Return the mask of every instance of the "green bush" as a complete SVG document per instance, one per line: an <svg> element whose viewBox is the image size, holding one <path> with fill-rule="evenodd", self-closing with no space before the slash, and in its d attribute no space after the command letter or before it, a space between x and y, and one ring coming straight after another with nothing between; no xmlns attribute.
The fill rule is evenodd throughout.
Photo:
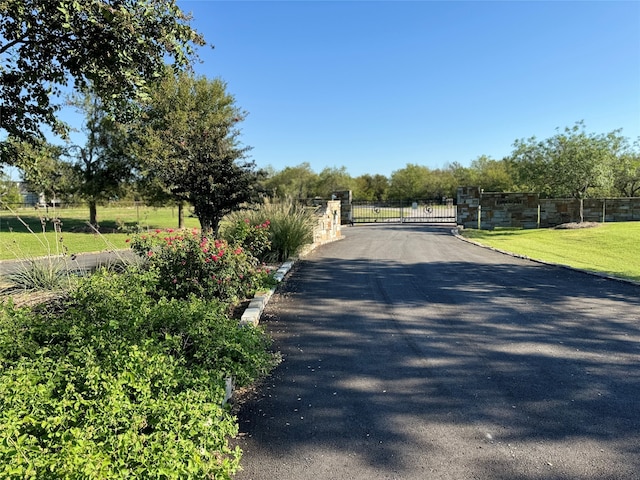
<svg viewBox="0 0 640 480"><path fill-rule="evenodd" d="M39 346L37 341L34 337L34 332L42 329L36 325L43 322L28 309L14 309L13 304L10 299L4 307L0 304L0 368L4 368L7 362L15 361L38 350ZM6 311L10 311L11 315L7 314Z"/></svg>
<svg viewBox="0 0 640 480"><path fill-rule="evenodd" d="M228 478L237 468L241 452L228 448L226 437L238 431L233 420L220 403L223 393L222 385L201 369L186 368L183 361L156 351L150 341L147 345L126 346L115 344L113 352L105 358L99 358L90 346L81 351L74 351L62 359L44 355L31 359L20 361L0 375L0 428L3 437L0 446L0 478L87 478L91 479L152 478Z"/></svg>
<svg viewBox="0 0 640 480"><path fill-rule="evenodd" d="M185 299L192 295L204 298L216 298L224 302L232 304L249 297L261 286L265 272L261 267L257 258L238 244L231 244L225 240L220 240L203 237L196 230L190 231L157 230L150 234L136 236L131 242L132 249L139 255L147 259L147 268L157 271L157 295Z"/></svg>
<svg viewBox="0 0 640 480"><path fill-rule="evenodd" d="M228 215L221 224L221 233L223 237L227 238L229 227L235 225L247 218L251 225L258 225L268 220L270 221L269 238L271 245L270 251L265 253L261 259L265 261L283 261L298 253L303 246L313 242L313 231L317 221L315 210L290 200L278 202L266 201L252 209L241 210Z"/></svg>
<svg viewBox="0 0 640 480"><path fill-rule="evenodd" d="M9 304L0 307L0 478L94 479L155 478L213 478L228 479L237 470L241 451L229 447L227 439L238 431L235 421L223 404L225 377L232 376L243 386L273 367L273 355L268 353L268 341L259 329L241 327L224 315L224 304L192 297L187 300L152 298L158 271L130 271L121 275L103 271L83 280L64 305L39 311L16 308Z"/></svg>
<svg viewBox="0 0 640 480"><path fill-rule="evenodd" d="M264 334L260 329L241 328L236 320L227 317L227 305L216 299L209 300L191 296L185 300L172 298L154 298L158 271L137 271L133 269L124 274L102 271L83 280L81 286L71 295L70 304L61 320L69 323L55 329L68 328L79 344L96 341L107 346L119 339L134 345L141 338L150 338L163 348L167 354L184 358L188 366L198 365L222 372L222 376L235 376L237 384L244 385L267 371L269 366L268 343ZM88 327L78 329L78 324Z"/></svg>
<svg viewBox="0 0 640 480"><path fill-rule="evenodd" d="M236 216L233 222L227 222L225 226L224 233L221 238L225 240L231 244L238 245L245 249L258 259L263 259L271 248L270 235L270 219L265 219L257 223L253 223L249 217L240 218Z"/></svg>

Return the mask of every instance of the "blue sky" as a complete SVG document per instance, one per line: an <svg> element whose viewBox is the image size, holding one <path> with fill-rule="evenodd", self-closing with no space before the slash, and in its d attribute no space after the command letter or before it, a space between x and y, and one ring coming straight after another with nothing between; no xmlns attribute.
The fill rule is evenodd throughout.
<svg viewBox="0 0 640 480"><path fill-rule="evenodd" d="M569 2L299 1L177 1L182 10L193 13L193 24L215 48L201 48L196 73L225 80L238 105L250 113L243 125L242 142L253 147L251 154L260 168L270 165L277 170L307 161L317 173L324 168L345 166L353 177L367 173L388 175L410 162L438 169L456 161L466 166L482 154L498 159L511 153L514 140L529 137L548 138L559 129L583 119L589 132L602 133L621 128L624 136L634 139L640 136L640 2Z"/></svg>
<svg viewBox="0 0 640 480"><path fill-rule="evenodd" d="M254 148L250 154L260 168L270 166L277 170L307 162L317 173L326 167L345 167L353 177L368 173L388 175L410 163L441 169L454 161L466 166L483 154L499 160L512 152L514 140L534 136L543 139L583 119L589 133L606 133L619 128L632 141L640 136L640 2L516 1L240 1L178 0L179 7L193 15L193 26L216 48L200 47L196 74L225 80L238 105L249 113L242 127L242 142ZM65 110L61 117L79 129L82 118ZM17 178L15 168L4 171ZM81 144L80 133L72 139Z"/></svg>

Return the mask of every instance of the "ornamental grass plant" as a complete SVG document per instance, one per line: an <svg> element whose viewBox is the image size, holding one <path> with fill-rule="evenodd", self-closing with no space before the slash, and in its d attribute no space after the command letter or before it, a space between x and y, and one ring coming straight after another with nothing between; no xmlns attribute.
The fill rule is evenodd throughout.
<svg viewBox="0 0 640 480"><path fill-rule="evenodd" d="M284 261L297 254L302 247L313 242L313 231L317 221L314 208L305 206L290 199L279 201L274 201L266 199L263 203L255 207L234 212L226 216L221 225L220 231L223 238L228 236L232 226L246 219L253 225L257 225L269 220L270 224L269 237L271 247L269 251L264 253L262 260L268 262Z"/></svg>
<svg viewBox="0 0 640 480"><path fill-rule="evenodd" d="M3 280L9 283L8 291L20 290L25 291L59 291L70 288L73 284L73 276L70 271L66 254L66 247L62 241L61 222L56 218L50 219L41 217L38 225L41 232L37 233L14 211L7 206L3 207L15 216L15 221L24 228L32 241L38 244L45 254L41 257L37 258L27 255L22 249L22 245L15 241L12 242L10 250L15 258L21 261L16 270L8 274ZM48 221L52 224L51 232L47 232Z"/></svg>
<svg viewBox="0 0 640 480"><path fill-rule="evenodd" d="M29 259L22 262L16 271L6 275L6 280L11 285L10 290L38 291L56 291L70 288L73 284L74 278L70 272L65 259L58 257L49 256L39 259Z"/></svg>

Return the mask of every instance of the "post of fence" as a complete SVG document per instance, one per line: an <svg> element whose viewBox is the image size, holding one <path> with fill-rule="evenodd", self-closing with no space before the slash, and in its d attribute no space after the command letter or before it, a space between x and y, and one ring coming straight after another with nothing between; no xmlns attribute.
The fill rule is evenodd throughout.
<svg viewBox="0 0 640 480"><path fill-rule="evenodd" d="M481 206L482 205L478 204L477 222L477 226L478 230L481 230Z"/></svg>

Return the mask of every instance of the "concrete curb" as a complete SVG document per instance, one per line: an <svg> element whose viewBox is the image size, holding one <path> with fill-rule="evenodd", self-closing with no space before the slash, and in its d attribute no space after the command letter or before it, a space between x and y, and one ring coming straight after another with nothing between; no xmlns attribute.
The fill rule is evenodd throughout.
<svg viewBox="0 0 640 480"><path fill-rule="evenodd" d="M268 302L277 289L277 285L266 291L257 292L242 315L239 324L242 327L255 327L259 324L260 318ZM274 275L274 279L280 284L292 268L298 259L308 254L316 248L321 245L342 239L343 237L339 237L330 241L326 241L316 244L312 244L303 250L299 257L284 262L278 269ZM235 389L234 379L231 377L225 377L225 395L222 403L223 407L227 404L232 397Z"/></svg>
<svg viewBox="0 0 640 480"><path fill-rule="evenodd" d="M239 324L242 326L257 326L263 311L271 297L275 292L277 285L267 291L257 292L240 319ZM283 281L285 277L292 268L297 260L307 255L318 247L322 245L343 239L344 237L341 236L336 238L308 245L303 248L299 256L282 263L274 275L274 279L279 283Z"/></svg>
<svg viewBox="0 0 640 480"><path fill-rule="evenodd" d="M273 286L270 290L257 292L254 297L250 302L247 308L241 317L239 324L242 326L257 326L262 313L272 295L275 291L277 287ZM290 271L294 264L294 260L290 260L281 265L274 275L274 279L279 283L284 280L286 274Z"/></svg>
<svg viewBox="0 0 640 480"><path fill-rule="evenodd" d="M518 254L482 244L471 239L466 238L459 234L459 228L455 228L450 231L455 237L465 242L509 256L526 260L540 264L545 265L563 268L569 270L583 273L589 275L614 281L626 283L637 286L640 286L640 282L632 280L614 276L600 272L581 269L567 265L545 261L529 257L525 255Z"/></svg>

